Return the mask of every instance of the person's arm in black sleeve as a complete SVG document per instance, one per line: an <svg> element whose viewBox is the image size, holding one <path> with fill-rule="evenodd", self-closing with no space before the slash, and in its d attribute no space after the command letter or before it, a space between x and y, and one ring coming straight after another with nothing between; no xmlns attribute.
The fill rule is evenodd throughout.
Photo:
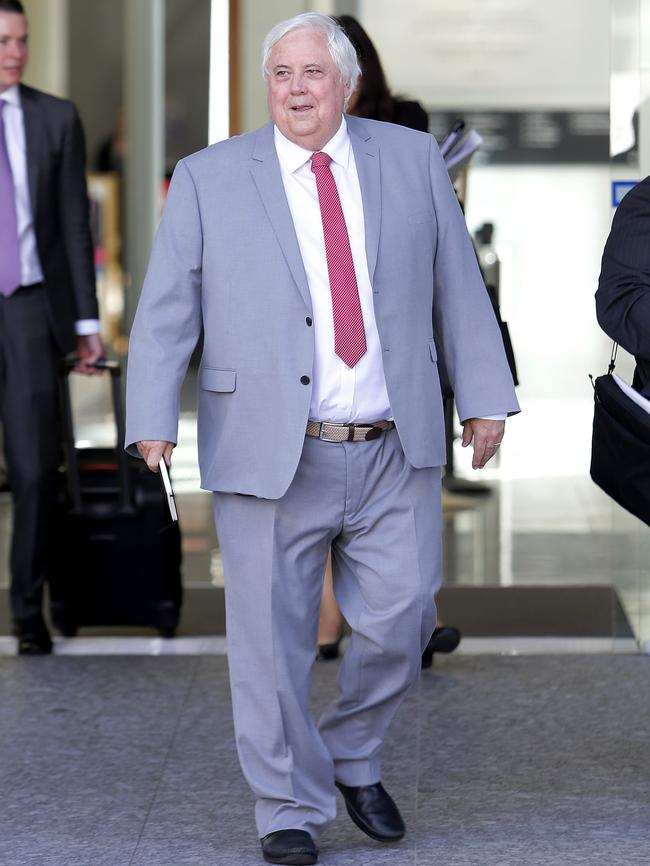
<svg viewBox="0 0 650 866"><path fill-rule="evenodd" d="M603 254L599 285L596 295L596 308L598 323L605 332L626 350L639 358L650 359L650 177L642 181L625 196L617 210Z"/></svg>

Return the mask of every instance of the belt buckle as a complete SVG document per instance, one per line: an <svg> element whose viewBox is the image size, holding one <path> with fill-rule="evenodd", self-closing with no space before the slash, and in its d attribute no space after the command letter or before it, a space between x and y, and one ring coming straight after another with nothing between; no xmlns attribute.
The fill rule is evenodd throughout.
<svg viewBox="0 0 650 866"><path fill-rule="evenodd" d="M318 437L320 440L332 443L336 443L340 440L332 438L326 434L325 430L326 422L321 422L320 428ZM332 426L334 425L328 424L326 426Z"/></svg>

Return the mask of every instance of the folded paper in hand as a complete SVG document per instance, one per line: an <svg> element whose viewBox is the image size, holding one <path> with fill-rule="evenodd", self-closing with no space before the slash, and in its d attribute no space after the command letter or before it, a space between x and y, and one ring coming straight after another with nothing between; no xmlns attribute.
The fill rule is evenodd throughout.
<svg viewBox="0 0 650 866"><path fill-rule="evenodd" d="M465 130L465 125L462 120L458 120L440 144L440 151L452 182L456 180L461 171L467 164L472 156L484 141L477 131L473 129Z"/></svg>

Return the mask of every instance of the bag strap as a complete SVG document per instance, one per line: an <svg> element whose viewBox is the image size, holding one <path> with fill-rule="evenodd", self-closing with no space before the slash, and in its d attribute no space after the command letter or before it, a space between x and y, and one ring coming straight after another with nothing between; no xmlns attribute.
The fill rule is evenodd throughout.
<svg viewBox="0 0 650 866"><path fill-rule="evenodd" d="M612 373L615 368L615 364L617 355L617 352L619 344L615 341L613 343L610 361L607 372L608 376Z"/></svg>

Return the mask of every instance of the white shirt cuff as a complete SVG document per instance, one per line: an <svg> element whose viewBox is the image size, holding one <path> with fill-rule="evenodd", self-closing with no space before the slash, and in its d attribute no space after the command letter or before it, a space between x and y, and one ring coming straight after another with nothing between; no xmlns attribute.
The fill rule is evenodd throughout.
<svg viewBox="0 0 650 866"><path fill-rule="evenodd" d="M82 319L75 322L75 332L77 336L84 336L98 334L100 330L100 323L98 319Z"/></svg>
<svg viewBox="0 0 650 866"><path fill-rule="evenodd" d="M507 414L494 414L496 415L484 416L479 416L481 420L488 420L503 421L507 420Z"/></svg>

